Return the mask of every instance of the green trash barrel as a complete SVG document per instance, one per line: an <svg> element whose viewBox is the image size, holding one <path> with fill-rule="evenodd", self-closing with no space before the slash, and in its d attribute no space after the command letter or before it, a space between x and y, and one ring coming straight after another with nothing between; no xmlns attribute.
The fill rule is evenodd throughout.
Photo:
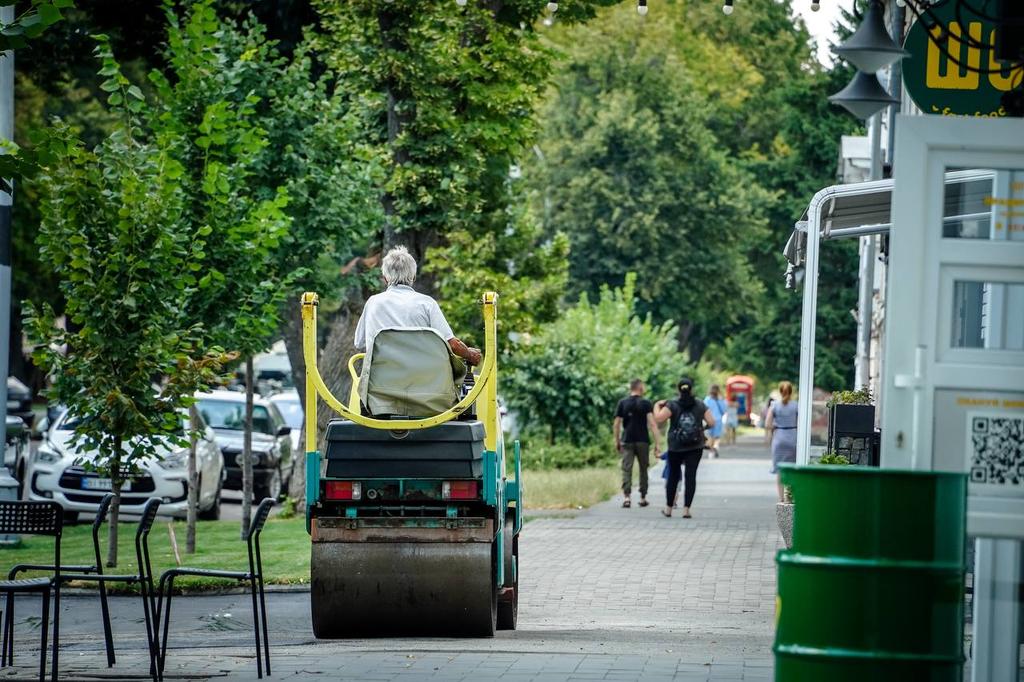
<svg viewBox="0 0 1024 682"><path fill-rule="evenodd" d="M777 553L778 585L776 640L774 647L777 682L812 681L817 682L962 681L965 551L966 474L889 470L866 467L817 465L782 469L782 482L791 487L795 504L792 548Z"/></svg>

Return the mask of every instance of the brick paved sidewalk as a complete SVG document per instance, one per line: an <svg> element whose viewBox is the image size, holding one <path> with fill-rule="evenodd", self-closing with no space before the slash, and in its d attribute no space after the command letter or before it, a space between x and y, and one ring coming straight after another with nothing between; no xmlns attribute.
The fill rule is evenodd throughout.
<svg viewBox="0 0 1024 682"><path fill-rule="evenodd" d="M737 453L702 463L692 520L662 518L657 510L664 498L659 465L651 472L650 508L621 509L621 496L574 517L532 520L523 531L519 629L488 639L405 638L345 641L315 641L309 628L308 593L274 593L269 600L274 678L390 681L443 680L562 682L590 680L771 680L775 582L774 555L780 544L774 520L774 482L763 454L749 444ZM176 598L167 679L256 679L245 595ZM95 597L66 598L62 621L62 679L146 679L147 667L137 601L118 598L114 606L119 663L108 671L103 658ZM37 632L28 620L39 606L27 602L19 608L19 655L16 668L0 671L0 679L32 677Z"/></svg>

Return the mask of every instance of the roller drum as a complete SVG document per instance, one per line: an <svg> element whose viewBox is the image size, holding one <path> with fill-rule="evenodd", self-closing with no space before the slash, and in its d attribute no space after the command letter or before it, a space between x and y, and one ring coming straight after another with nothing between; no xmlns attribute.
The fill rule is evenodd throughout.
<svg viewBox="0 0 1024 682"><path fill-rule="evenodd" d="M317 638L347 638L389 634L493 636L496 625L496 593L493 551L494 543L400 542L391 543L313 542L311 558L311 608L314 633Z"/></svg>

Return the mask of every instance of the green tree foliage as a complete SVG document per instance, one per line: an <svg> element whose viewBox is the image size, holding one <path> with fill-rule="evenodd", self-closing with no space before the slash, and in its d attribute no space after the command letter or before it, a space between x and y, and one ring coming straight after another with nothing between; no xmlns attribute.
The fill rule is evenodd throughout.
<svg viewBox="0 0 1024 682"><path fill-rule="evenodd" d="M435 277L436 287L447 308L447 318L465 342L482 347L483 327L481 308L477 303L482 292L492 290L500 293L499 316L499 352L509 351L511 344L509 333L530 334L541 323L557 317L567 284L569 243L564 233L547 238L538 222L528 212L526 204L521 202L507 207L507 229L474 234L461 230L447 234L447 246L431 249L427 270Z"/></svg>
<svg viewBox="0 0 1024 682"><path fill-rule="evenodd" d="M261 97L245 83L246 62L264 57L255 49L234 57L222 49L223 28L210 0L201 0L193 4L180 22L173 10L168 9L168 75L154 69L149 76L156 95L149 121L154 136L173 150L183 169L180 181L192 200L183 218L199 237L191 246L197 265L186 276L188 284L195 287L185 314L190 319L202 322L211 342L247 356L263 350L278 327L277 308L283 295L281 275L276 269L277 249L288 231L287 194L283 187L270 189L263 197L254 181L261 153L269 144L267 132L258 125L257 109Z"/></svg>
<svg viewBox="0 0 1024 682"><path fill-rule="evenodd" d="M839 89L850 76L841 69L827 74L814 58L808 33L787 3L761 3L725 16L714 2L681 0L657 6L656 20L638 21L626 7L603 12L589 24L553 32L551 41L562 57L542 119L546 122L540 145L545 157L527 168L531 183L550 205L547 229L564 229L572 238L571 281L578 290L593 292L601 285L618 283L626 270L637 270L641 309L678 323L695 357L710 345L709 357L735 370L759 374L768 380L795 376L799 343L800 296L784 289L782 247L813 192L833 182L839 136L856 131L856 123L828 104L825 96ZM831 270L824 272L820 302L818 384L829 388L842 383L852 358L855 244L839 244L829 249ZM667 241L678 236L677 224L693 237L691 255L673 256Z"/></svg>
<svg viewBox="0 0 1024 682"><path fill-rule="evenodd" d="M387 150L382 202L387 218L377 242L386 246L404 242L423 266L422 286L441 297L460 332L471 335L480 329L478 307L470 304L485 288L503 292L503 318L506 329L530 330L536 320L550 319L556 310L565 276L563 238L552 237L514 205L522 195L510 180L510 170L527 151L536 133L535 109L551 69L550 57L532 28L547 6L541 0L471 1L463 8L448 0L355 0L343 3L315 0L326 30L320 44L330 66L343 76L366 115L366 136ZM575 22L591 18L596 7L614 0L588 0L563 4L557 12L562 21Z"/></svg>
<svg viewBox="0 0 1024 682"><path fill-rule="evenodd" d="M710 356L722 363L770 380L795 378L798 369L801 301L800 291L787 290L782 275L786 265L780 249L815 191L833 183L841 135L857 133L860 127L856 121L828 102L826 97L844 87L854 73L840 63L827 72L812 55L809 34L788 3L763 3L724 17L713 3L688 2L677 5L683 25L699 31L717 47L703 61L715 74L697 82L718 104L711 124L717 136L776 199L765 206L769 222L769 237L755 244L750 256L756 278L767 288L760 305L749 308L738 324L716 340ZM827 244L822 264L819 297L815 384L830 390L846 386L852 374L856 323L849 311L856 307L857 245L853 240ZM743 87L732 90L737 96L721 96L731 79L743 79Z"/></svg>
<svg viewBox="0 0 1024 682"><path fill-rule="evenodd" d="M762 289L753 272L747 253L766 236L764 207L772 199L717 140L709 124L717 107L694 83L706 76L687 62L687 55L669 17L658 16L658 23L636 21L634 9L625 6L602 13L593 23L556 34L553 39L565 55L541 117L546 123L542 136L543 161L531 164L531 176L537 192L551 203L548 229L566 232L571 238L570 280L574 293L590 293L622 282L626 272L636 271L640 310L660 321L671 320L679 325L681 343L698 352L757 302Z"/></svg>
<svg viewBox="0 0 1024 682"><path fill-rule="evenodd" d="M22 9L20 13L15 14L13 21L9 23L0 22L0 52L25 47L30 39L39 37L49 27L63 19L62 11L74 7L74 0L29 0ZM8 7L18 4L10 0L5 0L0 6Z"/></svg>
<svg viewBox="0 0 1024 682"><path fill-rule="evenodd" d="M632 378L642 378L655 398L670 398L679 377L698 371L677 348L677 329L670 323L655 324L650 315L639 314L635 300L637 276L629 273L621 290L602 287L597 301L592 304L585 294L579 303L565 311L556 321L543 325L538 333L526 339L512 352L502 389L525 432L528 446L532 435L552 443L560 443L568 448L597 442L610 443L609 428L617 401L626 394L628 383ZM569 455L553 463L562 466L580 466L594 462L577 460Z"/></svg>
<svg viewBox="0 0 1024 682"><path fill-rule="evenodd" d="M36 346L34 358L54 379L50 398L65 405L79 419L75 437L90 454L89 464L111 479L115 500L112 506L108 564L116 565L118 513L122 483L143 459L156 457L167 442L182 444L181 409L197 376L208 376L219 368L219 354L204 355L202 327L183 323L182 311L201 259L193 245L201 235L181 229L189 199L180 180L184 170L168 140L148 138L141 122L145 107L140 93L120 71L103 36L96 53L102 61L109 106L120 118L114 133L90 151L65 124L57 124L40 146L45 153L46 169L38 240L42 262L63 275L60 286L67 303L68 329L58 327L53 307L28 303L26 326ZM156 390L153 378L173 377Z"/></svg>
<svg viewBox="0 0 1024 682"><path fill-rule="evenodd" d="M14 14L12 22L0 22L0 53L28 46L28 39L39 38L47 28L61 21L63 17L62 10L74 9L74 0L30 0L20 13ZM8 193L12 191L11 180L34 176L38 169L38 159L34 150L21 148L12 140L0 140L0 190ZM18 4L10 0L5 0L0 6L9 7ZM7 55L0 55L1 59Z"/></svg>
<svg viewBox="0 0 1024 682"><path fill-rule="evenodd" d="M269 145L266 131L258 125L257 106L261 99L245 80L250 63L267 57L264 43L257 42L235 56L222 49L225 29L210 0L193 2L180 20L171 3L166 3L168 25L167 58L168 74L153 69L149 77L156 95L149 121L154 136L173 148L182 168L181 181L192 200L183 216L183 230L199 237L190 245L196 262L187 276L190 287L184 308L185 319L203 324L205 345L224 348L247 358L264 349L279 326L278 309L284 298L289 275L277 270L277 252L291 222L284 211L289 199L283 187L276 187L260 197L256 169L261 152ZM251 400L247 398L243 456L242 536L247 533L252 499L251 440ZM186 543L187 552L194 551L198 482L193 450L189 459L189 520ZM252 381L246 386L251 398Z"/></svg>

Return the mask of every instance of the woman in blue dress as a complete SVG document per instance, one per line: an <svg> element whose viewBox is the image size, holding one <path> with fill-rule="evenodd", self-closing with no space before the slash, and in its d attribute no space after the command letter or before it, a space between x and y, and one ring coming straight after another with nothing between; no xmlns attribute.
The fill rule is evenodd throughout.
<svg viewBox="0 0 1024 682"><path fill-rule="evenodd" d="M716 423L708 429L708 446L711 451L711 458L715 458L719 457L719 447L724 428L725 415L727 414L728 408L726 401L721 397L719 385L712 385L709 390L709 394L702 400L710 411Z"/></svg>
<svg viewBox="0 0 1024 682"><path fill-rule="evenodd" d="M778 389L782 400L773 402L767 413L766 422L766 428L771 435L772 473L779 474L778 465L783 462L792 463L796 461L797 417L798 411L797 404L792 400L793 386L790 382L784 381L779 384ZM784 491L780 477L777 483L778 493L780 502L784 501Z"/></svg>

